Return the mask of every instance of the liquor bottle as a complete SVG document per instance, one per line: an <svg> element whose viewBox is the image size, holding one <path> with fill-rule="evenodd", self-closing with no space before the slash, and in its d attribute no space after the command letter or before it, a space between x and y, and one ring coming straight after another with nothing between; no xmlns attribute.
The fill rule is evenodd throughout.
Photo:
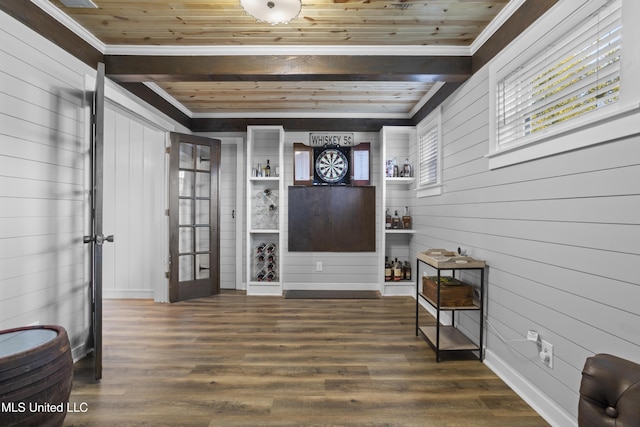
<svg viewBox="0 0 640 427"><path fill-rule="evenodd" d="M385 229L391 229L392 227L392 218L389 212L389 210L387 207L386 212Z"/></svg>
<svg viewBox="0 0 640 427"><path fill-rule="evenodd" d="M393 177L393 161L392 159L388 159L386 160L385 169L385 174L387 178Z"/></svg>
<svg viewBox="0 0 640 427"><path fill-rule="evenodd" d="M398 281L402 280L403 277L402 272L402 264L395 257L395 260L393 268L393 279L394 281Z"/></svg>
<svg viewBox="0 0 640 427"><path fill-rule="evenodd" d="M410 163L409 164L409 159L407 158L403 166L402 176L407 177L411 177L412 175L412 167Z"/></svg>
<svg viewBox="0 0 640 427"><path fill-rule="evenodd" d="M402 227L402 223L397 211L398 210L396 210L392 219L392 224L391 228L394 229L401 229Z"/></svg>
<svg viewBox="0 0 640 427"><path fill-rule="evenodd" d="M404 266L404 280L412 280L411 264L409 261L405 261Z"/></svg>
<svg viewBox="0 0 640 427"><path fill-rule="evenodd" d="M267 163L265 167L265 177L270 177L271 175L271 169L269 160L267 158Z"/></svg>
<svg viewBox="0 0 640 427"><path fill-rule="evenodd" d="M388 257L385 257L385 281L387 282L392 281L393 276L391 263L389 262Z"/></svg>
<svg viewBox="0 0 640 427"><path fill-rule="evenodd" d="M402 217L402 228L407 229L411 229L412 227L412 218L410 214L409 213L409 208L405 206L404 210L404 214Z"/></svg>

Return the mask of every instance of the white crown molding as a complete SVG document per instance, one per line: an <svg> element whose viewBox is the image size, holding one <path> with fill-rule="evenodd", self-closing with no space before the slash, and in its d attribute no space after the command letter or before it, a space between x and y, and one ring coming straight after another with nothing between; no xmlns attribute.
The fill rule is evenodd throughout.
<svg viewBox="0 0 640 427"><path fill-rule="evenodd" d="M484 44L513 14L518 9L527 1L525 0L510 0L507 4L480 34L473 42L470 47L470 54L472 55L476 53Z"/></svg>
<svg viewBox="0 0 640 427"><path fill-rule="evenodd" d="M104 54L106 50L106 45L97 38L74 20L50 2L46 0L31 0L31 2L37 6L84 40L100 52Z"/></svg>
<svg viewBox="0 0 640 427"><path fill-rule="evenodd" d="M412 109L409 113L409 118L414 116L428 101L432 97L436 94L445 83L443 82L436 82L432 87L421 99Z"/></svg>
<svg viewBox="0 0 640 427"><path fill-rule="evenodd" d="M194 113L181 103L168 93L162 88L154 82L144 82L142 83L152 90L157 94L186 115L191 118L194 117Z"/></svg>

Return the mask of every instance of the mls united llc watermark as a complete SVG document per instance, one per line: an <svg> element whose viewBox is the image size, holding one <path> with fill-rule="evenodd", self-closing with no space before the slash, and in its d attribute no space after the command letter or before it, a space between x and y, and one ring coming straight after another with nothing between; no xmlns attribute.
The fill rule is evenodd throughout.
<svg viewBox="0 0 640 427"><path fill-rule="evenodd" d="M59 413L63 412L72 413L83 413L88 412L89 408L87 402L69 402L56 404L31 402L0 402L0 413Z"/></svg>

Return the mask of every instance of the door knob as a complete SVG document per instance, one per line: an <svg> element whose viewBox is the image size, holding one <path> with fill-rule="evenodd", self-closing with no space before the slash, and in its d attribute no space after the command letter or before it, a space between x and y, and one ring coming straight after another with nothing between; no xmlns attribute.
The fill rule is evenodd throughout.
<svg viewBox="0 0 640 427"><path fill-rule="evenodd" d="M105 236L101 234L95 237L96 244L101 245L106 241L107 242L113 242L114 240L114 236L112 235Z"/></svg>

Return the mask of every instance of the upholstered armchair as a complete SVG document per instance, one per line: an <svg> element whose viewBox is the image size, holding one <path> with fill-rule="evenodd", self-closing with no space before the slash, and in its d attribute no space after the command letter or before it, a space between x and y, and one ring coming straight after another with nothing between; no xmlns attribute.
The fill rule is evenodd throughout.
<svg viewBox="0 0 640 427"><path fill-rule="evenodd" d="M587 359L583 369L578 412L578 427L640 427L640 364L607 354L598 354Z"/></svg>

